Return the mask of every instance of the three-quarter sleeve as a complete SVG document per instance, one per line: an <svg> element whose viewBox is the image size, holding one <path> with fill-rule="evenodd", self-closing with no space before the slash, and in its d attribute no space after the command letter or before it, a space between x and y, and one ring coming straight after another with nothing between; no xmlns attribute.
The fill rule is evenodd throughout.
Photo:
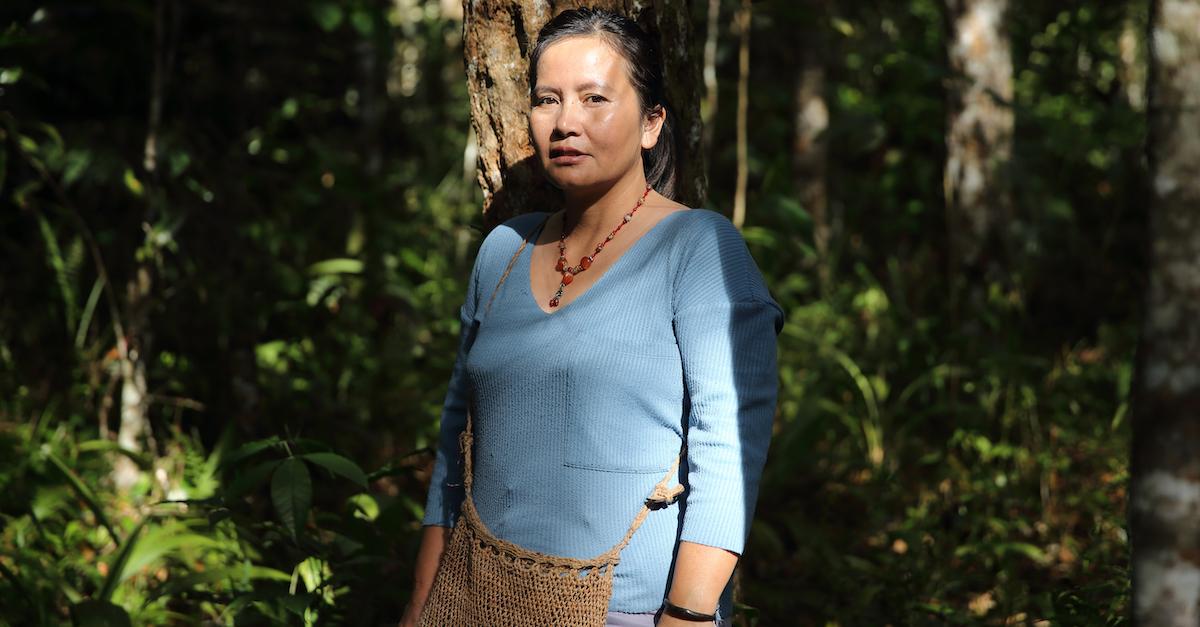
<svg viewBox="0 0 1200 627"><path fill-rule="evenodd" d="M435 461L430 481L422 525L453 526L458 516L464 494L463 481L463 461L459 443L459 436L465 427L470 391L465 369L466 357L474 338L475 328L475 315L478 298L478 275L483 256L482 245L471 273L464 302L459 310L460 331L458 344L452 372L442 408Z"/></svg>
<svg viewBox="0 0 1200 627"><path fill-rule="evenodd" d="M721 214L701 209L707 216L695 226L697 232L689 240L676 269L673 325L681 357L687 398L687 493L680 539L741 553L748 534L772 429L777 396L776 339L783 326L784 312L771 297L739 231Z"/></svg>

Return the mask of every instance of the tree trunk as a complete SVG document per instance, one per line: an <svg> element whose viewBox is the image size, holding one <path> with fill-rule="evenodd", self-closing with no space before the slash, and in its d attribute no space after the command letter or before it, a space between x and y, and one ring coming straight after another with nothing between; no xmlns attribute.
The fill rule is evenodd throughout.
<svg viewBox="0 0 1200 627"><path fill-rule="evenodd" d="M736 29L739 35L739 69L737 89L736 142L737 165L735 191L731 222L740 230L744 225L746 209L748 178L748 127L750 52L750 39L752 24L752 8L750 0L743 0L736 19Z"/></svg>
<svg viewBox="0 0 1200 627"><path fill-rule="evenodd" d="M813 222L813 239L817 257L819 283L823 292L829 287L831 274L829 254L830 228L826 179L828 150L825 136L830 119L825 93L825 47L828 43L823 35L823 25L829 21L826 2L808 2L812 12L806 23L806 31L797 38L798 77L795 87L794 106L793 176L800 203Z"/></svg>
<svg viewBox="0 0 1200 627"><path fill-rule="evenodd" d="M143 450L142 442L151 436L148 414L148 388L145 365L149 356L152 338L147 318L153 286L153 257L139 252L131 279L127 280L125 299L126 316L125 337L117 337L120 359L121 392L120 405L120 424L117 439L119 445L128 450L136 452ZM142 225L152 225L160 218L165 203L159 168L160 159L160 132L168 79L175 52L175 35L180 15L174 0L158 0L155 8L154 55L150 81L150 96L147 119L147 130L143 150L143 165L147 178L145 186L146 207ZM131 488L140 474L135 464L125 455L115 457L111 478L119 491ZM147 248L157 253L158 243L148 242ZM148 230L147 238L153 237Z"/></svg>
<svg viewBox="0 0 1200 627"><path fill-rule="evenodd" d="M1200 624L1200 175L1200 33L1200 0L1157 0L1153 5L1150 23L1149 135L1148 156L1151 177L1150 242L1150 276L1139 356L1135 409L1130 512L1135 623L1144 627L1194 627Z"/></svg>
<svg viewBox="0 0 1200 627"><path fill-rule="evenodd" d="M1134 111L1143 111L1145 106L1146 61L1142 42L1143 34L1142 29L1135 24L1135 19L1131 16L1127 16L1124 20L1118 42L1120 57L1118 79L1123 88L1126 101Z"/></svg>
<svg viewBox="0 0 1200 627"><path fill-rule="evenodd" d="M473 125L478 143L477 177L484 196L485 223L488 228L518 213L557 208L558 194L544 181L529 136L527 116L529 106L527 74L529 56L542 26L561 10L583 6L614 9L635 18L644 28L657 33L664 56L667 97L674 112L679 143L680 171L677 186L678 200L693 207L703 203L706 187L701 139L700 102L703 93L698 64L692 50L691 16L685 0L606 0L587 2L579 0L464 0L464 52Z"/></svg>
<svg viewBox="0 0 1200 627"><path fill-rule="evenodd" d="M703 79L705 90L705 96L701 110L702 116L702 138L701 147L703 154L707 155L711 154L711 148L717 110L719 104L718 81L716 71L716 58L719 30L720 0L708 0L706 24L706 35L703 59Z"/></svg>
<svg viewBox="0 0 1200 627"><path fill-rule="evenodd" d="M1013 94L1012 77L1013 67L1005 22L1008 0L947 0L948 39L947 50L950 69L954 77L948 90L947 155L944 176L944 184L951 267L955 275L961 272L997 271L1003 261L996 257L1004 251L993 242L1000 240L1009 217L1010 199L1003 171L1010 158L1014 119L1011 105Z"/></svg>
<svg viewBox="0 0 1200 627"><path fill-rule="evenodd" d="M117 442L124 449L135 452L143 451L143 442L150 430L148 415L148 388L145 370L145 353L149 348L151 338L146 320L152 282L150 269L146 263L140 262L135 271L135 277L128 281L126 288L126 338L118 338L118 344L122 345L120 364L121 389L120 404L120 420ZM116 488L123 491L131 488L138 480L140 471L131 459L124 455L116 455L111 477Z"/></svg>

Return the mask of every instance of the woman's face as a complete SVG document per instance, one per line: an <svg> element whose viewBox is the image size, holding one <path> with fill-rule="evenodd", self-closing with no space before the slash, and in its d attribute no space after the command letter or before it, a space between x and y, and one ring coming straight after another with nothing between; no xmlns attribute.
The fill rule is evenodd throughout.
<svg viewBox="0 0 1200 627"><path fill-rule="evenodd" d="M654 147L663 121L661 116L643 116L638 96L629 78L624 58L599 36L573 36L552 44L545 49L539 59L529 118L535 148L546 173L554 184L565 191L584 190L612 185L635 168L640 173L642 168L641 149Z"/></svg>

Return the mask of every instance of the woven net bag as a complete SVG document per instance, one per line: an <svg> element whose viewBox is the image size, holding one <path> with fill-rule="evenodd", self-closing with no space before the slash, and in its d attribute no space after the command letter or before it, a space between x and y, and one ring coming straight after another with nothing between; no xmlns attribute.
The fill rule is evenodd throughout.
<svg viewBox="0 0 1200 627"><path fill-rule="evenodd" d="M622 539L607 551L591 559L576 559L550 555L528 550L494 536L480 518L473 502L471 411L467 411L466 428L459 438L464 460L464 498L459 516L435 576L431 591L418 624L423 627L473 627L477 626L534 627L603 627L611 598L614 572L619 556L651 509L663 507L676 499L684 489L680 484L668 490L668 483L677 470L680 459L676 459L671 469L655 487Z"/></svg>

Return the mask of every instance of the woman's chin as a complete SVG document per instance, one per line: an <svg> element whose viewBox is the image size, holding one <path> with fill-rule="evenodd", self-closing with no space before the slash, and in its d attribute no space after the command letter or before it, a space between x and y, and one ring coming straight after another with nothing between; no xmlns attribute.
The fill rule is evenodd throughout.
<svg viewBox="0 0 1200 627"><path fill-rule="evenodd" d="M612 186L618 181L619 177L609 177L601 176L594 171L572 170L565 168L555 168L547 172L549 181L557 188L567 194L594 193Z"/></svg>
<svg viewBox="0 0 1200 627"><path fill-rule="evenodd" d="M595 177L582 172L565 172L561 169L557 169L549 174L549 179L554 186L566 193L585 191L592 189L604 183Z"/></svg>

